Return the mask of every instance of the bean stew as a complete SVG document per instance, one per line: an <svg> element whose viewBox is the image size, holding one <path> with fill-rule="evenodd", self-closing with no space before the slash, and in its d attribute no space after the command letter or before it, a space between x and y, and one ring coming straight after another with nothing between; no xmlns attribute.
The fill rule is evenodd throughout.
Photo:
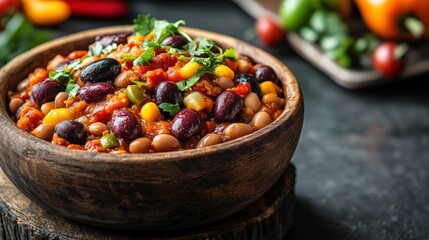
<svg viewBox="0 0 429 240"><path fill-rule="evenodd" d="M155 19L147 14L134 20L134 30L132 34L124 34L97 36L88 49L74 51L65 56L57 55L43 68L37 68L21 83L14 93L10 94L9 111L19 128L41 139L69 148L97 152L124 153L139 153L162 152L205 147L236 139L265 127L281 115L285 106L285 97L275 72L271 67L254 61L251 57L237 53L235 49L229 48L224 49L210 39L202 38L192 38L179 28L185 21L170 22Z"/></svg>

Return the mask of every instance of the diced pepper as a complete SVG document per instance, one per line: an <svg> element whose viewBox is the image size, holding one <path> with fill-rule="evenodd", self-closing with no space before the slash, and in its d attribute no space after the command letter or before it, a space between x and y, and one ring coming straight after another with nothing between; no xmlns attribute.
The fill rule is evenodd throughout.
<svg viewBox="0 0 429 240"><path fill-rule="evenodd" d="M146 99L145 90L143 86L135 85L130 85L126 88L125 93L130 101L135 104L139 103L143 103Z"/></svg>
<svg viewBox="0 0 429 240"><path fill-rule="evenodd" d="M104 135L104 136L100 138L101 146L106 149L112 148L116 147L120 145L119 142L116 137L113 133L108 133L110 134Z"/></svg>
<svg viewBox="0 0 429 240"><path fill-rule="evenodd" d="M51 110L44 118L42 123L47 124L53 127L54 127L60 122L64 120L72 120L73 118L72 113L66 108L57 108L59 109L55 109Z"/></svg>

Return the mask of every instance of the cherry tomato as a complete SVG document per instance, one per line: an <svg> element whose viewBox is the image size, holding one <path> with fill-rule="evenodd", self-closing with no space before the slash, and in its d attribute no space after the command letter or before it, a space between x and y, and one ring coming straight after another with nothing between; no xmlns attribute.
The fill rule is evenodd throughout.
<svg viewBox="0 0 429 240"><path fill-rule="evenodd" d="M372 55L372 63L375 69L383 75L390 77L400 73L404 67L404 63L402 57L404 53L398 54L402 56L398 56L394 53L397 52L398 44L394 42L384 42L377 47L374 51Z"/></svg>
<svg viewBox="0 0 429 240"><path fill-rule="evenodd" d="M18 0L0 0L0 16L2 16L7 13L7 12L11 10L15 10L19 8L19 4L20 4Z"/></svg>
<svg viewBox="0 0 429 240"><path fill-rule="evenodd" d="M262 43L268 47L273 46L279 43L283 40L284 40L285 34L284 30L282 29L281 25L271 18L269 17L262 17L264 18L259 18L256 23L256 31L259 38Z"/></svg>

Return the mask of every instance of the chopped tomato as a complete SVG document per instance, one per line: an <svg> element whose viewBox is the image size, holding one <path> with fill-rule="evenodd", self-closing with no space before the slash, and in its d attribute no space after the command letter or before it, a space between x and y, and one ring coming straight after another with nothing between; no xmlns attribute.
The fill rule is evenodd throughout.
<svg viewBox="0 0 429 240"><path fill-rule="evenodd" d="M159 83L163 81L167 81L168 80L168 76L166 72L163 69L160 68L146 72L146 81L148 85L151 90L154 90Z"/></svg>
<svg viewBox="0 0 429 240"><path fill-rule="evenodd" d="M66 58L66 60L80 59L80 58L84 57L87 53L87 51L81 50L77 51L74 51L69 54Z"/></svg>
<svg viewBox="0 0 429 240"><path fill-rule="evenodd" d="M238 94L240 97L244 97L251 92L251 87L249 83L247 82L240 82L242 83L238 83L236 87L229 89L229 90L234 92Z"/></svg>

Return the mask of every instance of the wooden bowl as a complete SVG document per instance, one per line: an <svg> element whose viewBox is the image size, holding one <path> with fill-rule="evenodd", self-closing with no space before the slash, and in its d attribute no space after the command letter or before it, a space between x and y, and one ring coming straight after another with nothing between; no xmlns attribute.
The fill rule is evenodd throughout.
<svg viewBox="0 0 429 240"><path fill-rule="evenodd" d="M0 149L0 164L7 176L25 195L48 211L87 224L120 229L148 230L175 229L199 225L221 219L243 209L262 196L279 178L285 170L296 148L303 123L303 100L297 81L290 71L277 59L263 51L238 40L225 36L200 30L183 28L190 36L199 36L211 38L223 47L234 47L240 53L249 55L257 61L272 66L282 83L287 102L283 114L275 121L268 126L247 136L226 143L203 148L171 152L134 155L130 154L120 155L72 150L43 141L19 129L8 115L8 90L14 90L18 83L37 67L45 66L49 60L57 54L65 55L74 50L85 49L93 42L95 35L131 32L131 26L119 26L86 31L49 42L34 49L16 58L0 70L0 124L1 128Z"/></svg>

